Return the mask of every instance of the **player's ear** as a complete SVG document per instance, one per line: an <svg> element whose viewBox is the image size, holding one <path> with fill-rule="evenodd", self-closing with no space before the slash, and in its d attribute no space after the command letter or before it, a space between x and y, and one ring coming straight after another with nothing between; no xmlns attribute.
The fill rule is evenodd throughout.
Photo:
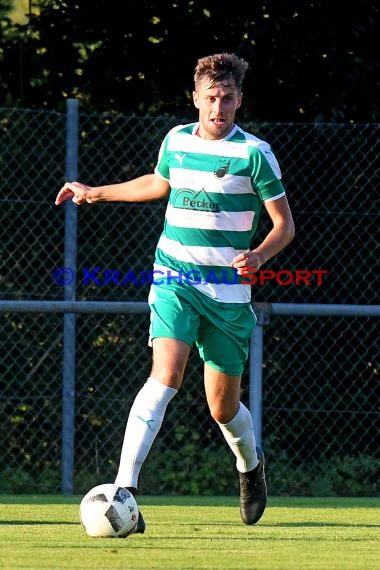
<svg viewBox="0 0 380 570"><path fill-rule="evenodd" d="M241 91L238 96L238 102L236 108L237 109L239 109L242 103L243 95L243 94Z"/></svg>
<svg viewBox="0 0 380 570"><path fill-rule="evenodd" d="M199 99L198 93L195 91L192 92L194 106L198 109L199 109L198 99Z"/></svg>

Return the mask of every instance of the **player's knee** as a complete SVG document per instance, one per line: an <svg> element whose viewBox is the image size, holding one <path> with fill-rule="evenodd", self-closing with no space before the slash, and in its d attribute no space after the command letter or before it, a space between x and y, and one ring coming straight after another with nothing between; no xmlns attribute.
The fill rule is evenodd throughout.
<svg viewBox="0 0 380 570"><path fill-rule="evenodd" d="M183 373L181 369L171 367L167 368L161 367L159 368L153 367L151 374L151 376L165 385L174 388L178 390L181 385L183 377Z"/></svg>
<svg viewBox="0 0 380 570"><path fill-rule="evenodd" d="M236 414L236 410L234 406L234 408L228 407L226 408L217 403L209 407L210 413L213 420L218 423L225 424L229 423L234 417Z"/></svg>

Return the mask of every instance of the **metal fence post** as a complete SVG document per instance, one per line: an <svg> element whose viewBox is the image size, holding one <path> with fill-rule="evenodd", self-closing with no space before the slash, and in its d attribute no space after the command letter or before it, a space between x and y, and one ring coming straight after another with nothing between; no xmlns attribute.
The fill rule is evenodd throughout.
<svg viewBox="0 0 380 570"><path fill-rule="evenodd" d="M64 317L63 352L63 376L62 399L62 479L61 488L63 494L73 494L73 474L74 468L75 398L76 330L76 313L66 313ZM70 199L65 205L64 267L72 270L73 280L64 286L64 301L76 301L77 227L77 209ZM66 107L67 112L66 135L66 180L76 180L78 176L78 111L79 101L74 99L68 99Z"/></svg>
<svg viewBox="0 0 380 570"><path fill-rule="evenodd" d="M263 353L263 329L264 325L269 323L269 309L264 306L266 304L258 304L255 308L255 312L257 319L257 323L253 331L250 342L249 386L249 407L253 418L256 443L260 448L262 445L262 375Z"/></svg>

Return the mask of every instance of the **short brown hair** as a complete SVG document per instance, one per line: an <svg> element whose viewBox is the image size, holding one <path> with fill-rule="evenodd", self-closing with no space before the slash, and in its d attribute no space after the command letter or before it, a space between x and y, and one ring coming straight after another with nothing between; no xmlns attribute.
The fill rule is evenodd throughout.
<svg viewBox="0 0 380 570"><path fill-rule="evenodd" d="M198 59L195 71L194 80L196 90L199 84L199 83L205 79L209 79L211 84L222 82L233 78L234 81L238 90L241 91L243 82L248 65L246 61L233 53L222 53L211 55Z"/></svg>

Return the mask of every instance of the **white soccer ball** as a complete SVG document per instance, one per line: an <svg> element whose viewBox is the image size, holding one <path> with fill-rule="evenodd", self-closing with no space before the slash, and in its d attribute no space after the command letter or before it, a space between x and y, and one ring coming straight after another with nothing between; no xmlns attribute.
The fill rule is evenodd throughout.
<svg viewBox="0 0 380 570"><path fill-rule="evenodd" d="M138 505L133 495L125 488L112 483L95 486L82 498L80 505L80 521L87 534L92 537L125 538L134 531L139 516Z"/></svg>

